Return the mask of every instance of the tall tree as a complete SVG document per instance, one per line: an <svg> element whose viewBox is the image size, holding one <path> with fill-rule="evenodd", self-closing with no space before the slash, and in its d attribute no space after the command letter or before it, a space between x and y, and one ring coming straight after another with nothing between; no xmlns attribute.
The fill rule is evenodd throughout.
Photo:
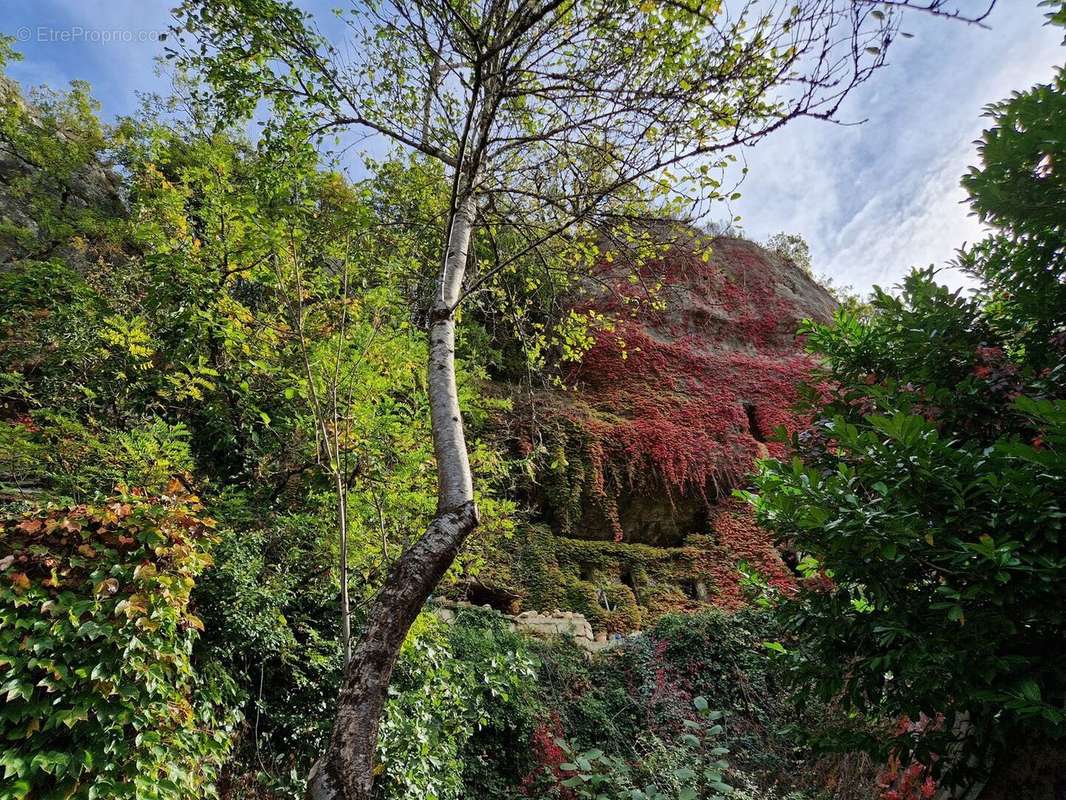
<svg viewBox="0 0 1066 800"><path fill-rule="evenodd" d="M345 132L380 136L444 165L450 175L450 202L424 314L429 342L428 383L438 480L438 516L396 563L374 604L346 672L330 749L311 776L311 797L365 800L371 793L377 726L393 665L409 626L479 519L454 375L456 315L463 301L518 268L580 271L595 262L593 242L605 231L625 231L638 206L717 200L732 149L752 144L799 117L833 119L846 95L879 68L897 31L903 2L877 4L860 0L805 0L783 3L742 2L729 9L719 0L532 0L415 0L411 2L355 2L339 15L354 43L334 44L308 15L286 0L189 0L178 8L177 44L170 54L202 77L224 121L251 116L265 98L271 109L265 123L267 140ZM487 264L472 263L476 235L492 244ZM943 1L917 4L936 13L961 14Z"/></svg>

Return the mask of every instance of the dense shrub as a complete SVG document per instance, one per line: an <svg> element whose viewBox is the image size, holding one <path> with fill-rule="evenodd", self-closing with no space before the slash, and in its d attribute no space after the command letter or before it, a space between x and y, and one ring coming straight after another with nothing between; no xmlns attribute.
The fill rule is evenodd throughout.
<svg viewBox="0 0 1066 800"><path fill-rule="evenodd" d="M193 596L206 627L198 646L238 681L245 704L246 720L227 767L227 789L234 798L243 796L235 787L244 783L295 791L328 740L330 715L340 686L343 656L338 646L337 596L332 529L327 519L314 514L279 515L268 528L243 520L236 501L216 505L227 512L227 522L241 523L241 527L223 532L213 550L214 566L200 578Z"/></svg>
<svg viewBox="0 0 1066 800"><path fill-rule="evenodd" d="M567 656L559 646L545 665L545 689L557 692L552 704L559 709L564 730L581 747L597 746L606 749L637 741L647 730L668 737L682 732L693 716L692 699L704 695L714 709L728 713L727 743L737 754L734 760L768 774L786 774L790 768L787 746L774 738L777 730L791 720L793 713L785 692L776 684L762 641L774 635L771 616L752 608L731 614L715 610L693 615L666 615L642 637L637 637L586 662L579 652Z"/></svg>
<svg viewBox="0 0 1066 800"><path fill-rule="evenodd" d="M496 772L510 760L504 752L526 737L536 707L535 662L522 637L510 632L501 617L465 610L449 628L432 617L424 616L407 643L398 663L380 732L379 747L382 776L376 787L388 800L455 800L466 797L487 798ZM501 764L488 764L488 756L503 756Z"/></svg>
<svg viewBox="0 0 1066 800"><path fill-rule="evenodd" d="M202 624L189 605L195 577L209 564L212 520L199 516L200 503L174 482L168 494L148 498L134 491L95 505L41 508L4 522L0 538L0 665L4 668L0 733L5 742L0 798L55 797L94 798L197 798L212 795L215 776L228 750L235 720L229 709L232 696L229 680L218 668L194 666L192 650Z"/></svg>
<svg viewBox="0 0 1066 800"><path fill-rule="evenodd" d="M641 788L654 783L662 793L672 784L659 780L686 766L681 755L693 724L703 724L695 698L704 697L710 708L722 712L722 731L715 731L713 747L728 748L731 767L724 780L749 789L754 797L818 786L822 777L811 768L815 759L798 730L818 727L827 717L827 710L819 705L800 711L792 704L789 690L778 683L764 643L776 630L770 613L750 607L732 614L713 609L696 615L667 615L642 636L634 637L589 659L586 653L565 640L542 644L539 685L544 711L529 741L535 768L522 779L531 797L550 790L565 798L563 781L573 776L561 767L574 755L560 748L559 739L575 752L602 751L614 765L618 758L628 764L624 781L636 781ZM684 784L674 781L672 791L680 792ZM864 774L853 779L860 784L870 776Z"/></svg>
<svg viewBox="0 0 1066 800"><path fill-rule="evenodd" d="M1066 562L1066 244L1066 196L1062 175L1049 165L1061 160L1066 129L1066 71L989 109L992 123L979 144L981 162L964 180L973 209L994 230L985 240L960 252L959 263L977 282L970 296L938 284L933 268L911 272L896 295L877 289L866 315L843 314L834 326L810 325L808 343L826 364L813 427L793 440L799 457L790 463L766 462L753 500L763 523L805 556L799 565L810 577L804 592L781 598L781 615L793 634L791 650L782 654L799 686L858 710L899 719L899 733L884 796L891 799L931 791L935 781L968 784L986 779L997 758L1010 765L1018 745L1056 742L1059 753L1066 733L1066 666L1064 662ZM1049 777L1037 796L1051 796L1054 781Z"/></svg>
<svg viewBox="0 0 1066 800"><path fill-rule="evenodd" d="M729 763L723 757L730 752L715 740L725 729L717 722L723 713L710 710L705 698L698 696L692 701L696 719L685 719L686 730L669 743L654 734L645 736L636 747L637 759L612 756L599 749L577 751L563 739L555 740L559 750L569 759L548 772L548 777L560 795L569 794L577 800L709 800L722 800L733 792L733 787L722 780Z"/></svg>
<svg viewBox="0 0 1066 800"><path fill-rule="evenodd" d="M232 797L296 790L329 733L341 670L339 501L311 398L328 396L327 382L348 387L337 448L346 472L347 572L354 629L391 565L433 513L435 483L424 380L425 344L408 306L417 281L409 271L438 222L444 177L407 161L381 163L361 187L321 169L312 152L298 148L277 159L231 130L209 135L151 116L102 126L86 85L76 82L68 92L21 92L14 82L0 77L0 261L0 499L27 498L64 505L99 501L119 483L164 493L172 475L188 473L224 532L212 549L217 565L199 579L192 600L205 625L192 659L219 663L235 683L245 717L219 787ZM507 470L493 448L477 441L488 412L505 404L481 391L484 336L465 323L458 341L461 395L479 482L483 530L503 535L510 524L511 504L494 496L493 481ZM385 231L380 213L425 223ZM477 559L467 550L456 570L474 575ZM295 325L292 298L302 297L302 323ZM0 36L0 68L9 50ZM285 266L300 262L298 281Z"/></svg>

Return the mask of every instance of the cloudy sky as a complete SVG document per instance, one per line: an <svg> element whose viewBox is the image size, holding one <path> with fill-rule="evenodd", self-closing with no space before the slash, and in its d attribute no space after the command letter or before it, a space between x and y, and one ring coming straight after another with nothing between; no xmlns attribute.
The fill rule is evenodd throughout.
<svg viewBox="0 0 1066 800"><path fill-rule="evenodd" d="M1036 0L1000 0L985 30L912 13L904 27L915 36L894 43L889 66L849 98L841 119L862 124L842 126L802 120L743 153L751 170L734 207L748 235L759 240L779 231L802 234L812 246L815 270L864 291L874 284L893 286L911 265L946 264L961 243L979 238L982 231L963 206L959 178L976 157L973 142L982 129L982 107L1032 83L1048 80L1065 55L1061 30L1046 27ZM39 0L33 3L6 3L2 31L16 37L26 60L11 67L11 75L26 84L63 86L76 77L90 82L107 118L137 110L137 91L165 90L166 80L156 75L154 60L162 48L156 37L169 24L169 0ZM964 283L964 277L946 272L943 279L954 285ZM330 8L329 0L314 0L312 5Z"/></svg>

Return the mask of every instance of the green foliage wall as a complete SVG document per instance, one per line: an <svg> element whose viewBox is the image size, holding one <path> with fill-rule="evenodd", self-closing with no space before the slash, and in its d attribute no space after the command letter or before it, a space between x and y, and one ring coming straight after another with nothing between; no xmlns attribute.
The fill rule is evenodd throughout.
<svg viewBox="0 0 1066 800"><path fill-rule="evenodd" d="M419 290L444 185L440 173L416 161L377 164L373 177L357 187L324 168L300 137L251 144L234 131L205 135L202 128L152 115L102 126L87 87L77 83L70 92L26 92L5 79L0 86L0 144L6 153L0 191L0 423L0 503L51 502L65 506L103 503L119 483L158 495L176 477L199 493L210 514L220 521L215 563L190 590L208 631L196 640L191 664L220 664L237 686L226 702L245 711L245 725L216 729L237 741L225 786L294 784L320 750L339 678L337 493L324 464L320 431L310 411L309 396L335 378L346 394L342 446L348 497L350 582L355 627L393 560L423 528L434 508L435 482L424 381L425 337L410 303ZM470 365L479 359L485 336L471 320L460 329L460 390L470 429L484 531L506 538L514 505L495 496L507 466L495 449L478 437L489 411L505 404L480 391L486 374ZM483 556L473 549L456 565L456 573L476 574ZM304 307L302 331L295 329L292 302ZM402 211L411 225L384 225Z"/></svg>
<svg viewBox="0 0 1066 800"><path fill-rule="evenodd" d="M516 754L507 752L529 734L537 703L535 660L523 638L509 631L499 616L464 610L448 628L431 615L423 617L402 653L382 724L379 746L382 772L380 796L398 800L458 800L470 796L468 784L485 773L492 774L515 760ZM473 743L484 748L491 741L498 745L489 753L476 754Z"/></svg>
<svg viewBox="0 0 1066 800"><path fill-rule="evenodd" d="M219 668L193 662L193 647L203 623L189 604L194 580L210 563L213 521L201 516L202 505L174 484L169 495L147 497L139 493L112 497L98 504L35 509L4 521L0 537L0 657L4 703L0 716L0 736L5 742L0 798L180 798L209 796L234 734L233 684Z"/></svg>

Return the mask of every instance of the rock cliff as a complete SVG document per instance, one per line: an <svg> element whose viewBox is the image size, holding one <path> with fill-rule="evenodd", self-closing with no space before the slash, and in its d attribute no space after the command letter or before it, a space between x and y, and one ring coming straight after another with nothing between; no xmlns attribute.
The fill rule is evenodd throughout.
<svg viewBox="0 0 1066 800"><path fill-rule="evenodd" d="M516 445L527 452L538 448L545 454L531 489L535 523L524 527L467 590L474 603L491 602L505 612L559 609L584 613L596 630L634 631L668 610L693 610L711 604L734 609L745 602L739 576L745 568L780 586L792 585L792 572L731 491L742 486L758 457L785 456L787 447L777 434L801 428L800 385L813 366L795 335L801 319L828 320L834 309L832 297L795 264L750 242L732 237L708 238L674 233L667 250L633 278L630 269L604 270L601 290L581 301L582 307L609 313L617 322L592 332L593 346L564 377L565 388L536 397L538 426ZM659 283L654 302L643 302L651 283Z"/></svg>

